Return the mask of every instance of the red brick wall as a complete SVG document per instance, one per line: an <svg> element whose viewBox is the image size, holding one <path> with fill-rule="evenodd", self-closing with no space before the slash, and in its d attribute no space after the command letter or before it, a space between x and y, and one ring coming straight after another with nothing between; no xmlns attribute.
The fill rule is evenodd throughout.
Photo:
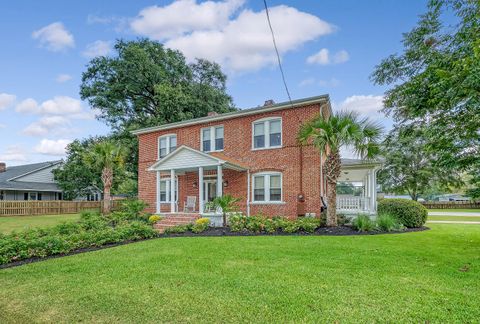
<svg viewBox="0 0 480 324"><path fill-rule="evenodd" d="M156 162L158 154L158 148L157 144L159 136L171 133L177 134L177 146L185 145L200 151L200 130L204 127L224 125L224 149L223 154L240 163L249 167L251 175L257 172L270 170L279 171L283 173L283 199L286 204L251 204L251 214L261 213L268 216L281 215L295 218L297 214L297 198L302 186L305 199L305 212L320 213L320 155L317 149L311 146L303 147L303 179L300 179L300 148L296 139L301 123L318 115L320 111L320 104L263 113L220 121L143 134L139 135L139 198L146 201L150 206L149 211L155 212L156 180L155 172L150 172L146 169ZM252 150L252 121L267 117L282 117L282 148L278 149ZM228 187L224 188L224 192L243 199L240 203L242 211L246 212L247 180L246 172L239 172L231 170L224 170L224 180L228 180ZM198 181L198 174L194 172L179 176L179 208L183 209L183 203L187 195L198 195L198 188L193 188L193 181ZM167 203L161 210L170 211Z"/></svg>

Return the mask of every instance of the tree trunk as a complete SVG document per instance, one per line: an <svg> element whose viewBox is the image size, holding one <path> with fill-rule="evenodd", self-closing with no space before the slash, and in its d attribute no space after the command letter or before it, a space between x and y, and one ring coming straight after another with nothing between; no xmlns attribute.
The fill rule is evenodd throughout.
<svg viewBox="0 0 480 324"><path fill-rule="evenodd" d="M104 192L103 207L103 211L102 209L103 214L109 214L111 211L111 193L110 195L111 188L109 187L104 187Z"/></svg>
<svg viewBox="0 0 480 324"><path fill-rule="evenodd" d="M110 168L104 168L102 171L102 176L101 176L104 187L103 211L103 214L109 214L111 211L111 197L110 193L113 180L113 170Z"/></svg>
<svg viewBox="0 0 480 324"><path fill-rule="evenodd" d="M337 225L336 204L336 182L328 182L327 191L327 226L332 227L336 227Z"/></svg>
<svg viewBox="0 0 480 324"><path fill-rule="evenodd" d="M336 186L337 180L340 175L341 169L340 171L341 165L340 154L337 152L331 152L327 156L324 167L324 174L326 178L328 186L327 187L327 226L331 226L333 227L337 226L336 203Z"/></svg>

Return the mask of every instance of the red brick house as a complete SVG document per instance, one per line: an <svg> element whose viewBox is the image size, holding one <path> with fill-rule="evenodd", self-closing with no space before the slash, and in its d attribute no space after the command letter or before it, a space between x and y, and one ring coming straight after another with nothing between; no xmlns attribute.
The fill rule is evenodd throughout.
<svg viewBox="0 0 480 324"><path fill-rule="evenodd" d="M248 215L259 214L270 216L280 215L290 217L301 215L317 215L321 212L323 196L325 192L325 182L322 175L322 165L324 158L314 146L300 146L297 141L297 134L302 123L319 115L328 118L332 113L328 94L284 103L274 104L222 114L213 113L208 116L134 131L139 140L139 198L148 203L150 213L183 213L187 197L195 201L193 211L216 220L218 213L208 209L208 202L223 194L229 194L242 199L239 203L240 211ZM362 196L339 202L339 211L374 211L376 197L375 174L379 164L350 160L342 175L344 181L362 181L369 179L370 185L364 188Z"/></svg>

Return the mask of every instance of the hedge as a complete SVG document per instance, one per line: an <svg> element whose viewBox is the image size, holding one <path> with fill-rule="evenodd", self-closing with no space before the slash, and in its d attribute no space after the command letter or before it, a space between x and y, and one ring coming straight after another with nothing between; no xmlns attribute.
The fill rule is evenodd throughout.
<svg viewBox="0 0 480 324"><path fill-rule="evenodd" d="M383 199L379 201L377 210L379 215L388 214L394 217L402 224L406 227L411 228L415 228L422 227L425 223L427 219L428 214L428 210L424 206L417 202L412 200L402 199L394 198L396 199Z"/></svg>

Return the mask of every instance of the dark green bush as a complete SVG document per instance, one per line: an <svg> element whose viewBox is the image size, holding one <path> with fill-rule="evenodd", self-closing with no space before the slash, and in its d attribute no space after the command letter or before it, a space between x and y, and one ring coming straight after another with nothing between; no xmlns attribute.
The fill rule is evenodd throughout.
<svg viewBox="0 0 480 324"><path fill-rule="evenodd" d="M321 219L309 217L304 217L306 218L301 218L296 221L299 225L300 229L308 233L313 233L319 226L320 228L321 220Z"/></svg>
<svg viewBox="0 0 480 324"><path fill-rule="evenodd" d="M375 229L375 222L371 220L371 219L369 215L359 214L352 222L352 228L353 228L358 231L361 232L371 231Z"/></svg>
<svg viewBox="0 0 480 324"><path fill-rule="evenodd" d="M166 234L175 234L184 233L192 229L192 225L188 224L190 225L179 225L171 227L166 228L164 232Z"/></svg>
<svg viewBox="0 0 480 324"><path fill-rule="evenodd" d="M388 214L394 217L400 223L409 228L414 228L423 226L427 220L428 212L424 206L417 202L412 200L402 199L394 198L396 199L382 199L378 204L378 214Z"/></svg>

